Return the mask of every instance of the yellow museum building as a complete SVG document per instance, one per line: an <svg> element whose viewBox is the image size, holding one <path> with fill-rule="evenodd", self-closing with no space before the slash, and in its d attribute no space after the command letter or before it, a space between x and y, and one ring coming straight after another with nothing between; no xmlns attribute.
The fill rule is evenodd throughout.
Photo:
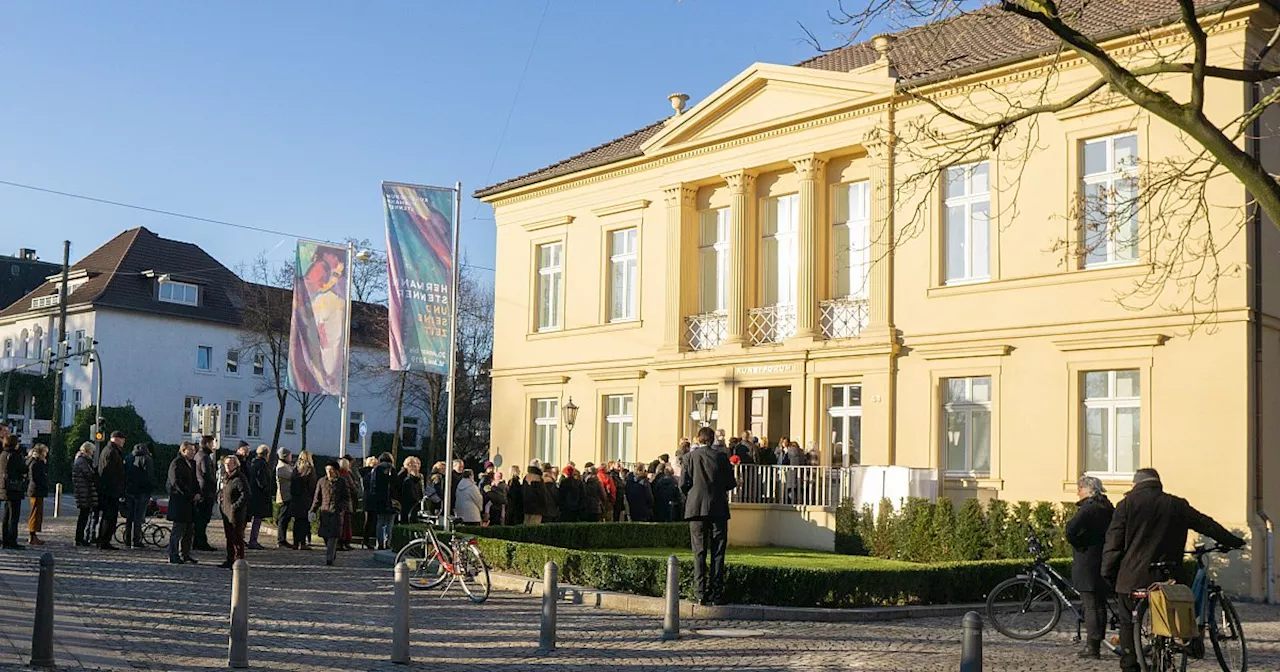
<svg viewBox="0 0 1280 672"><path fill-rule="evenodd" d="M1280 516L1280 274L1280 235L1269 221L1254 229L1246 215L1247 192L1229 175L1206 183L1207 211L1180 225L1212 232L1220 243L1211 298L1171 276L1155 301L1146 292L1163 277L1171 231L1155 200L1137 196L1150 167L1188 155L1188 144L1171 126L1104 88L1078 105L1039 116L995 147L938 114L935 104L980 119L1016 96L1043 90L1050 101L1072 94L1098 77L1091 67L1013 15L990 9L822 54L797 65L754 64L686 111L677 93L671 117L543 169L477 191L494 207L497 231L492 451L509 464L652 460L695 432L710 401L712 426L776 439L790 435L826 466L899 465L936 470L942 496L1073 502L1080 474L1098 474L1118 499L1140 465L1160 469L1167 488L1231 528L1264 534L1258 507ZM1140 61L1187 45L1174 0L1107 0L1090 3L1078 23L1118 58ZM1254 4L1204 14L1211 62L1238 68L1263 44L1275 16ZM1226 126L1249 108L1250 84L1210 80L1207 115ZM1263 552L1246 554L1254 594L1265 591ZM1258 311L1254 251L1262 252L1264 310ZM1258 150L1268 165L1277 164L1276 139L1263 139ZM562 413L571 398L580 409L571 434ZM1171 75L1166 89L1186 89Z"/></svg>

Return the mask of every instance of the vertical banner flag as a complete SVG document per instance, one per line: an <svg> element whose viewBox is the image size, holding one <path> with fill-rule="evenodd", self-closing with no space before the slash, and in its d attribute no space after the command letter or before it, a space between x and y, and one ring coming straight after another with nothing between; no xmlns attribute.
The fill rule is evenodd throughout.
<svg viewBox="0 0 1280 672"><path fill-rule="evenodd" d="M450 301L454 259L453 240L455 189L383 182L383 194L386 209L389 293L389 331L390 368L447 374L451 363L450 344Z"/></svg>
<svg viewBox="0 0 1280 672"><path fill-rule="evenodd" d="M300 392L341 396L347 364L347 331L349 248L304 240L298 240L294 272L293 299L288 368L290 387Z"/></svg>

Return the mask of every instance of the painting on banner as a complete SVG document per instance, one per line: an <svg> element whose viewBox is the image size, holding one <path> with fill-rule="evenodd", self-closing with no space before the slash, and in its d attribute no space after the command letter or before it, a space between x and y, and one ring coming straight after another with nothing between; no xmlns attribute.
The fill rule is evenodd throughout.
<svg viewBox="0 0 1280 672"><path fill-rule="evenodd" d="M450 365L450 301L453 278L454 251L455 189L391 183L383 183L383 194L386 212L389 301L389 344L391 369L447 373Z"/></svg>
<svg viewBox="0 0 1280 672"><path fill-rule="evenodd" d="M291 388L301 392L338 396L342 394L347 364L347 331L349 248L311 241L298 240L294 270L293 300L288 368Z"/></svg>

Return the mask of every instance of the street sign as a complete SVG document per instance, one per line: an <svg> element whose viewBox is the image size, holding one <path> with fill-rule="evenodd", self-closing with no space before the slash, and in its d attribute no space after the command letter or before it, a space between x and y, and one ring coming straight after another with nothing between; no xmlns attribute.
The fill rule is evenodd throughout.
<svg viewBox="0 0 1280 672"><path fill-rule="evenodd" d="M37 435L44 434L50 434L52 429L52 420L31 419L30 424L31 432Z"/></svg>
<svg viewBox="0 0 1280 672"><path fill-rule="evenodd" d="M366 422L362 420L359 425L359 434L362 438L366 436L368 432L368 428Z"/></svg>

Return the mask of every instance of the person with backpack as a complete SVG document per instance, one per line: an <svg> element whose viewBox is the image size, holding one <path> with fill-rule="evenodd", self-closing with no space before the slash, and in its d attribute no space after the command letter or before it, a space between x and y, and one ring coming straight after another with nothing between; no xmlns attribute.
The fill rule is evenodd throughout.
<svg viewBox="0 0 1280 672"><path fill-rule="evenodd" d="M144 548L143 527L152 492L152 459L146 445L139 443L134 446L130 459L125 462L125 500L127 504L124 511L126 522L124 542L126 548Z"/></svg>
<svg viewBox="0 0 1280 672"><path fill-rule="evenodd" d="M21 514L21 507L26 491L26 483L27 469L18 452L18 437L12 434L7 434L0 443L0 497L4 505L4 513L0 530L0 547L13 550L21 550L25 548L17 543L18 526Z"/></svg>
<svg viewBox="0 0 1280 672"><path fill-rule="evenodd" d="M257 447L255 456L249 464L247 470L250 498L250 507L249 512L252 522L247 548L257 550L266 549L259 542L259 533L264 520L271 516L274 485L274 473L269 463L270 448L264 444Z"/></svg>
<svg viewBox="0 0 1280 672"><path fill-rule="evenodd" d="M375 534L375 550L390 550L392 532L394 524L396 506L398 502L398 486L391 454L383 452L368 473L367 480L365 506L366 515L374 518Z"/></svg>
<svg viewBox="0 0 1280 672"><path fill-rule="evenodd" d="M93 544L90 538L90 522L92 515L98 504L97 477L92 458L95 448L94 442L85 441L81 445L73 463L72 472L73 493L78 511L75 546L89 546Z"/></svg>

